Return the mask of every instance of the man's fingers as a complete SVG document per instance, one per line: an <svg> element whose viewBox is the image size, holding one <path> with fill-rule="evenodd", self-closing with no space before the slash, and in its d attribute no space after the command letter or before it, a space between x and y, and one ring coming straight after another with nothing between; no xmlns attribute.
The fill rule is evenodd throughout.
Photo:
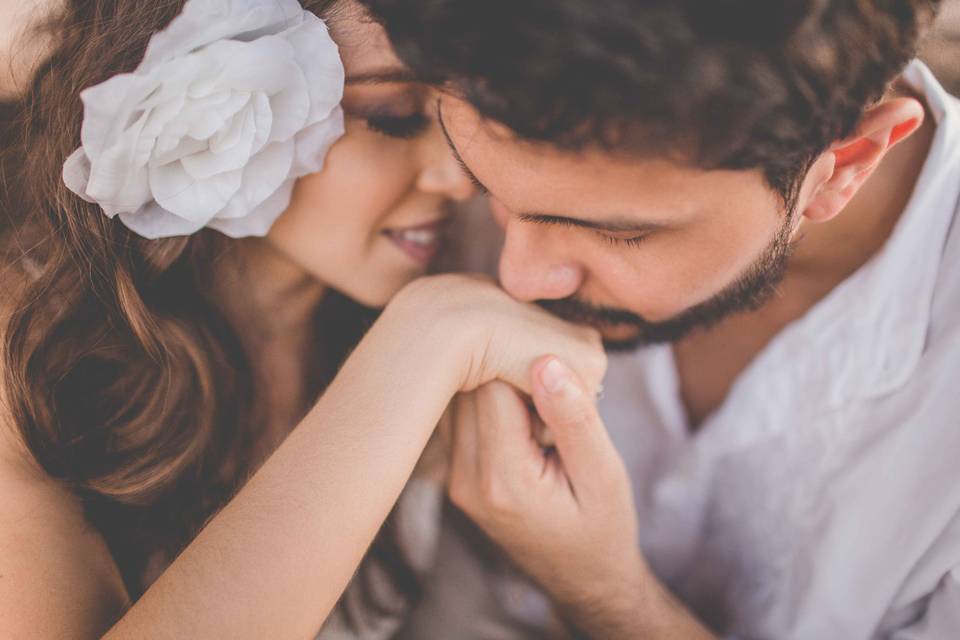
<svg viewBox="0 0 960 640"><path fill-rule="evenodd" d="M446 454L448 459L452 459L453 455L454 440L455 410L455 400L447 409L439 421L436 431L436 435Z"/></svg>
<svg viewBox="0 0 960 640"><path fill-rule="evenodd" d="M474 393L468 393L457 396L448 411L450 418L449 436L451 444L451 453L450 457L451 473L456 473L461 477L476 477L478 459L477 426L477 410L476 397Z"/></svg>
<svg viewBox="0 0 960 640"><path fill-rule="evenodd" d="M477 403L479 426L477 437L479 454L479 463L486 472L499 474L505 478L526 477L518 474L528 474L531 468L535 469L542 458L541 450L533 438L530 412L518 392L511 386L502 382L492 382L477 391Z"/></svg>
<svg viewBox="0 0 960 640"><path fill-rule="evenodd" d="M603 479L604 473L619 463L619 458L596 408L595 398L587 392L583 384L571 370L553 355L537 361L532 370L533 399L539 414L553 434L558 452L569 479L575 490L592 486Z"/></svg>

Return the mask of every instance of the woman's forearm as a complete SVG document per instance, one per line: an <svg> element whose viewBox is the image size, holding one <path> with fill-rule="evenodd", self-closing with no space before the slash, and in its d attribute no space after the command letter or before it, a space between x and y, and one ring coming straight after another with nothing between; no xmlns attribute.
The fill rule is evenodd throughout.
<svg viewBox="0 0 960 640"><path fill-rule="evenodd" d="M407 331L401 336L389 332L380 322L355 351L318 404L239 493L212 521L111 631L107 638L309 638L318 630L336 602L402 490L432 432L458 385L456 354L445 357L444 349L453 350L424 331Z"/></svg>

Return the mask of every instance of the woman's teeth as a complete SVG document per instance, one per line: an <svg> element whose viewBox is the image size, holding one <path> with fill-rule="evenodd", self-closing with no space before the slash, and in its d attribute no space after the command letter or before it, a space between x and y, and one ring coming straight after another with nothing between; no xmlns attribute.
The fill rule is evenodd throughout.
<svg viewBox="0 0 960 640"><path fill-rule="evenodd" d="M420 230L409 230L399 231L397 235L403 240L422 246L428 246L433 244L438 240L440 235L438 231L434 230Z"/></svg>
<svg viewBox="0 0 960 640"><path fill-rule="evenodd" d="M440 224L434 224L404 229L394 229L383 232L400 250L417 263L424 267L429 265L439 252L442 241L442 230Z"/></svg>

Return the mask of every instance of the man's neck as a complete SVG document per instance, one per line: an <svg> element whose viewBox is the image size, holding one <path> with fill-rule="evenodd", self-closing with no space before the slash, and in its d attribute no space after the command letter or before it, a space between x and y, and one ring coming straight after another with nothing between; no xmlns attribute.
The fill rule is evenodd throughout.
<svg viewBox="0 0 960 640"><path fill-rule="evenodd" d="M691 426L695 428L723 402L735 380L782 329L805 314L818 302L868 261L883 247L904 211L925 163L936 128L929 113L923 126L913 135L891 150L872 176L843 212L830 222L802 227L786 276L775 297L758 311L730 317L711 330L694 334L674 346L680 380L681 393Z"/></svg>

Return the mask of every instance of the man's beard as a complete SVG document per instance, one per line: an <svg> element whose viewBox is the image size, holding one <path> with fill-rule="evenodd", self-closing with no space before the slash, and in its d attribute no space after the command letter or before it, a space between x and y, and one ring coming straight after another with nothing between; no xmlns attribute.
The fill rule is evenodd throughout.
<svg viewBox="0 0 960 640"><path fill-rule="evenodd" d="M605 339L605 346L612 351L628 351L643 345L678 341L698 329L709 329L730 315L759 309L774 295L785 276L793 246L791 242L793 216L787 216L786 222L760 258L751 265L742 276L713 297L686 310L667 320L651 322L627 310L598 306L574 297L557 300L543 300L536 303L553 314L572 322L592 326L598 329L635 329L634 335L624 339Z"/></svg>

